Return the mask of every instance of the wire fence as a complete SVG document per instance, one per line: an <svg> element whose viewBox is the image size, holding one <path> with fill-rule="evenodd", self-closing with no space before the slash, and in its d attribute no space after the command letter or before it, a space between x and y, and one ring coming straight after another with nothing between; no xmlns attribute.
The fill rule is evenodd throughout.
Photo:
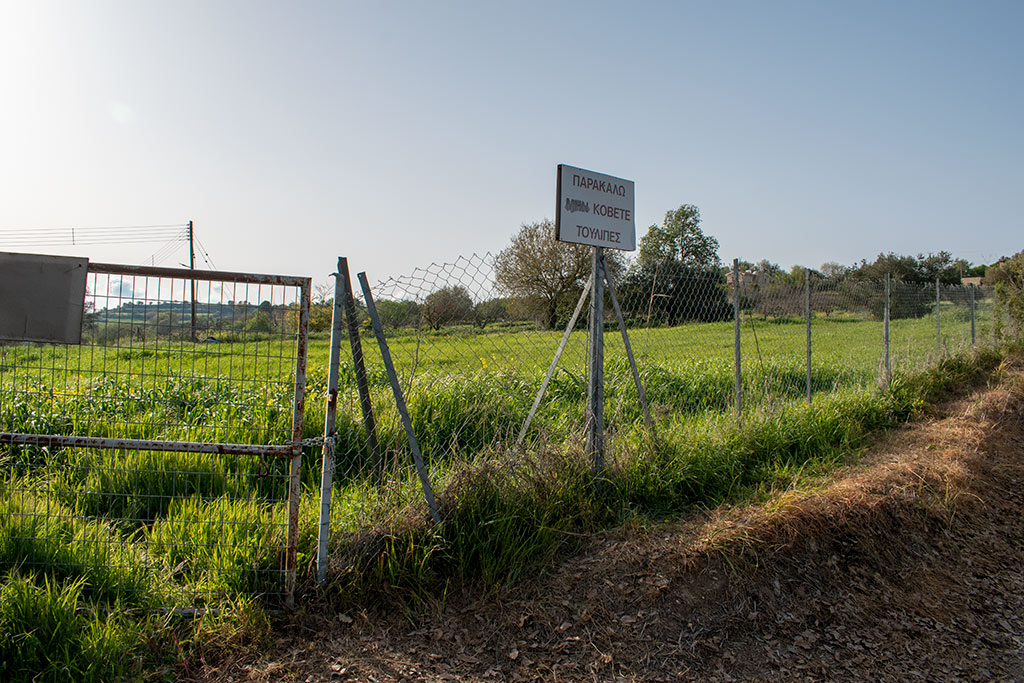
<svg viewBox="0 0 1024 683"><path fill-rule="evenodd" d="M339 563L390 553L388 529L423 512L423 496L432 486L444 494L430 512L452 505L461 471L496 460L527 473L541 455L582 449L587 399L588 325L583 305L586 271L569 277L557 287L515 290L501 277L496 257L476 255L376 283L371 289L388 351L376 341L366 307L335 295L311 306L309 278L89 264L80 345L0 341L0 571L84 579L100 601L196 607L243 591L287 603L311 573L314 555L322 578L328 553ZM727 419L832 394L873 390L899 372L916 370L962 348L991 341L999 324L989 289L811 277L765 277L757 274L667 266L638 272L615 266L616 295L657 429L711 415ZM605 306L605 421L612 444L643 429L644 417L613 305ZM322 330L333 317L333 333L307 336L310 319ZM334 574L352 580L353 566L336 566ZM392 358L396 393L384 356Z"/></svg>
<svg viewBox="0 0 1024 683"><path fill-rule="evenodd" d="M295 583L299 446L304 409L306 334L310 281L302 278L89 264L80 344L4 342L0 351L0 570L44 574L62 579L84 577L90 593L104 600L127 600L130 605L198 606L238 592L254 592L288 601Z"/></svg>
<svg viewBox="0 0 1024 683"><path fill-rule="evenodd" d="M366 528L388 529L412 512L423 514L423 492L429 484L442 491L441 508L458 496L460 471L484 471L496 464L526 481L537 472L534 461L546 453L582 451L586 428L588 334L586 312L580 315L586 272L552 297L514 292L501 285L494 256L464 257L375 283L372 293L428 482L418 477L411 446L365 309L355 311L366 369L341 353L328 501L321 500L321 552L327 552L326 530L329 519L331 557L351 557L351 546ZM875 391L896 374L920 370L946 354L994 341L995 313L990 289L949 285L870 282L812 276L770 279L751 273L666 267L655 273L618 272L616 289L650 411L659 430L687 420L775 411L792 402L813 401L825 395ZM612 305L605 306L605 423L613 444L616 438L632 439L645 420ZM372 411L374 443L370 444L364 422L367 404ZM364 377L365 403L359 392L360 374Z"/></svg>
<svg viewBox="0 0 1024 683"><path fill-rule="evenodd" d="M668 270L651 276L621 275L617 290L634 352L654 413L664 416L736 410L738 393L743 411L771 409L784 401L809 398L824 392L859 390L885 383L889 373L920 369L941 356L993 338L993 298L989 288L891 282L887 313L885 283L811 277L769 279L753 273L726 274L718 271ZM555 353L584 283L580 279L554 302L504 291L497 283L494 257L486 255L462 258L378 283L373 290L424 453L469 455L514 440ZM569 440L581 434L587 367L586 315L581 315L573 328L530 436ZM610 423L632 424L642 417L612 306L607 305L604 323L607 341L605 377ZM371 359L368 375L379 375L379 358ZM890 332L886 354L885 328Z"/></svg>

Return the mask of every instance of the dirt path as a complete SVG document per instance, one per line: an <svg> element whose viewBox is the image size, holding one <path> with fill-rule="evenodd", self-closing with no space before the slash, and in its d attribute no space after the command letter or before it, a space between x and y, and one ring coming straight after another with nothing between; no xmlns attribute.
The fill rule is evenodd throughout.
<svg viewBox="0 0 1024 683"><path fill-rule="evenodd" d="M726 510L675 524L625 529L597 538L550 574L496 596L457 595L416 624L399 614L302 615L280 629L276 648L255 660L230 662L198 673L219 680L376 681L456 680L473 681L878 680L1024 680L1024 373L1006 368L1001 385L939 407L931 418L896 430L881 438L862 460L816 490L781 494L766 504Z"/></svg>

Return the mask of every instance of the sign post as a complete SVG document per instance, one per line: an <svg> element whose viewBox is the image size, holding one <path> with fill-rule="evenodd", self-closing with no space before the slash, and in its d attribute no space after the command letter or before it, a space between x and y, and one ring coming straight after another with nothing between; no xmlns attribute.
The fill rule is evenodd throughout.
<svg viewBox="0 0 1024 683"><path fill-rule="evenodd" d="M632 251L636 246L634 182L628 180L567 165L558 165L557 172L556 238L560 241L593 246L589 335L588 385L586 419L586 449L593 459L595 474L603 468L604 450L603 416L604 350L604 284L608 271L604 261L604 248ZM647 414L645 394L638 376L634 373L639 396ZM624 327L623 333L630 362L634 363ZM609 279L609 290L614 298L615 291Z"/></svg>

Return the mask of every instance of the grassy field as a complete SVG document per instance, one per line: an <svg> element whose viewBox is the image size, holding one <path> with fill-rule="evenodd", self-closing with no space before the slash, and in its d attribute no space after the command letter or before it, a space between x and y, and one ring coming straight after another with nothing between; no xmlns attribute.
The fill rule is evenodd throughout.
<svg viewBox="0 0 1024 683"><path fill-rule="evenodd" d="M579 443L585 399L585 333L575 331L530 434L529 459L509 451L561 336L558 332L458 328L427 334L394 333L390 345L445 518L440 535L425 525L423 504L373 337L363 341L388 474L386 485L376 486L367 460L352 365L343 360L335 488L332 504L332 592L341 600L391 585L414 594L449 580L496 582L516 576L552 556L574 534L608 526L632 514L672 515L693 505L711 505L835 461L870 430L904 418L935 391L997 361L954 354L970 342L969 320L951 306L942 312L944 345L951 357L936 374L915 374L937 362L934 317L893 321L892 350L898 373L891 387L879 390L882 324L853 316L818 317L812 322L814 404L804 404L806 358L804 321L743 316L742 327L745 415L742 425L733 418L733 326L730 321L630 331L658 427L658 440L645 435L620 336L609 330L606 369L610 454L602 485L596 489ZM233 604L235 612L261 624L251 597L280 595L286 522L286 463L249 456L3 446L0 498L0 633L4 638L0 678L61 679L65 672L93 681L146 668L167 655L145 632L179 637L170 622L155 626L153 608ZM0 347L0 431L236 443L285 443L291 434L294 349L284 341L250 341L61 347L26 345ZM305 581L315 553L320 453L310 448L304 460L299 562ZM329 341L321 337L310 340L304 437L322 435ZM990 312L979 308L979 339L991 338Z"/></svg>

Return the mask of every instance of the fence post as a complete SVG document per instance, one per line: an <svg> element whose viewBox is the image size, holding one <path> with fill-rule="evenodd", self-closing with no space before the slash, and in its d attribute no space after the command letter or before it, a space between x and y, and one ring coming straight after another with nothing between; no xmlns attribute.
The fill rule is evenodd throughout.
<svg viewBox="0 0 1024 683"><path fill-rule="evenodd" d="M976 292L974 283L970 283L970 304L971 326L971 333L972 347L976 347L976 313L975 298Z"/></svg>
<svg viewBox="0 0 1024 683"><path fill-rule="evenodd" d="M625 320L621 310L612 276L604 259L602 259L602 267L622 337L624 347L638 394L638 399L641 405L646 425L651 435L656 436L655 426L649 410L645 389L639 375L637 366L630 342Z"/></svg>
<svg viewBox="0 0 1024 683"><path fill-rule="evenodd" d="M375 421L361 345L352 286L346 257L338 257L338 278L344 287L342 291L346 322L364 425L367 436L367 443L377 485L383 482L383 463L376 433Z"/></svg>
<svg viewBox="0 0 1024 683"><path fill-rule="evenodd" d="M439 525L441 522L429 478L415 434L385 336L365 272L361 272L357 274L374 331L395 399L397 409L401 417L427 504L434 522Z"/></svg>
<svg viewBox="0 0 1024 683"><path fill-rule="evenodd" d="M191 320L191 340L193 343L198 342L196 327L196 310L195 279L190 279ZM194 236L194 230L193 223L190 219L187 226L187 233L189 244L190 259L189 260L189 267L190 271L195 271Z"/></svg>
<svg viewBox="0 0 1024 683"><path fill-rule="evenodd" d="M294 595L297 577L297 553L300 507L303 418L305 407L306 363L307 359L311 279L304 278L300 292L298 328L292 433L292 441L295 451L289 462L287 546L285 556L285 582L286 606L290 608L294 606Z"/></svg>
<svg viewBox="0 0 1024 683"><path fill-rule="evenodd" d="M739 274L738 259L734 259L733 264L733 293L734 315L734 345L735 367L735 402L737 418L741 417L742 409L742 376L741 372L740 321Z"/></svg>
<svg viewBox="0 0 1024 683"><path fill-rule="evenodd" d="M320 499L320 512L318 534L317 565L317 584L323 585L326 579L328 564L328 545L331 501L335 463L336 410L339 387L339 369L343 316L343 287L339 260L339 272L335 273L335 289L333 303L327 402L325 411L324 442L322 449L322 473Z"/></svg>
<svg viewBox="0 0 1024 683"><path fill-rule="evenodd" d="M604 359L603 328L603 284L602 269L603 247L594 247L592 258L592 289L590 302L588 396L586 419L586 451L592 456L594 472L599 473L603 467L604 444L603 423L603 363Z"/></svg>
<svg viewBox="0 0 1024 683"><path fill-rule="evenodd" d="M940 282L938 277L936 277L935 285L936 299L936 341L937 355L941 357L941 336L940 313Z"/></svg>
<svg viewBox="0 0 1024 683"><path fill-rule="evenodd" d="M884 292L883 331L885 381L887 388L891 379L890 348L890 304L891 294L890 273L885 273Z"/></svg>
<svg viewBox="0 0 1024 683"><path fill-rule="evenodd" d="M806 327L806 394L807 402L810 404L812 400L812 341L811 318L812 315L811 306L810 273L809 269L805 271L805 305Z"/></svg>
<svg viewBox="0 0 1024 683"><path fill-rule="evenodd" d="M516 440L516 446L519 447L523 441L540 405L554 372L575 327L577 320L591 288L589 279L583 290L572 315L567 325L562 338L532 406Z"/></svg>

